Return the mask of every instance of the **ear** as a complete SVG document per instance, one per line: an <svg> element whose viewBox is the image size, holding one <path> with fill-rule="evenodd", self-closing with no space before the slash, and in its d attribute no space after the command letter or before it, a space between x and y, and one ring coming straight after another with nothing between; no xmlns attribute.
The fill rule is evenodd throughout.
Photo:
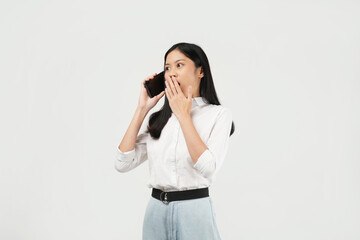
<svg viewBox="0 0 360 240"><path fill-rule="evenodd" d="M198 74L201 80L204 76L204 74L203 69L204 68L200 67L200 72Z"/></svg>

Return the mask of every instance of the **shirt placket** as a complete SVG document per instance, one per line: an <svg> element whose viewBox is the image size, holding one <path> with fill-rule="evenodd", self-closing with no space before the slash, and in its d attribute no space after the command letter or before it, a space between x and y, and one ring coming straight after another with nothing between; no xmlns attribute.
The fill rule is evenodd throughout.
<svg viewBox="0 0 360 240"><path fill-rule="evenodd" d="M177 160L178 155L177 153L178 149L179 135L180 129L180 125L177 119L176 120L174 126L174 135L173 144L174 148L173 153L174 154L171 163L171 175L173 180L176 185L177 186L178 186L177 169L177 164L178 158Z"/></svg>

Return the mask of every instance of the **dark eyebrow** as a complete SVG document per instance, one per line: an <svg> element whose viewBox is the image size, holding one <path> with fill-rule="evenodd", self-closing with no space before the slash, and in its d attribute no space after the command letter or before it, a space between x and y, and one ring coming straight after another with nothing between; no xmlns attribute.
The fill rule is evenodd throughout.
<svg viewBox="0 0 360 240"><path fill-rule="evenodd" d="M176 61L175 62L175 63L182 60L185 61L184 59L180 59ZM165 64L165 66L170 64L167 64L169 63Z"/></svg>

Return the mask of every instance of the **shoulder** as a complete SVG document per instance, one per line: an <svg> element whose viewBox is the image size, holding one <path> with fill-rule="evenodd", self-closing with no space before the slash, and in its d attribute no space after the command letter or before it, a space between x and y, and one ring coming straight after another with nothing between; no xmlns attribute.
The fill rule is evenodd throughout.
<svg viewBox="0 0 360 240"><path fill-rule="evenodd" d="M215 105L211 104L210 103L209 108L213 108L211 109L216 113L217 117L217 118L221 118L232 119L232 112L230 108L226 106L220 105Z"/></svg>
<svg viewBox="0 0 360 240"><path fill-rule="evenodd" d="M233 120L233 117L232 112L230 108L222 105L208 104L206 107L206 112L204 115L210 122L210 119L213 119L214 122L224 122L224 124L228 124L230 121L230 124Z"/></svg>

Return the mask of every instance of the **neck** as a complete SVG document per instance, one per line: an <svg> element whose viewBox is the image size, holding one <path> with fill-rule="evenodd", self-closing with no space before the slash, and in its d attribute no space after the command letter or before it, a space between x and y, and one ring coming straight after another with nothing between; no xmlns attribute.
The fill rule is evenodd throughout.
<svg viewBox="0 0 360 240"><path fill-rule="evenodd" d="M192 97L193 98L200 97L200 94L198 92L197 94L193 94Z"/></svg>

